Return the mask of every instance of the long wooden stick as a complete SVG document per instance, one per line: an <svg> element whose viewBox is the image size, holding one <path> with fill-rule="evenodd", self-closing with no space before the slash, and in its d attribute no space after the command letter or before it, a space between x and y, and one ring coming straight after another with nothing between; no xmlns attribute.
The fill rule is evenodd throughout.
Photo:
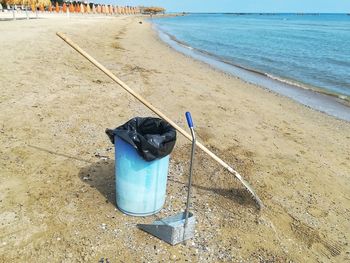
<svg viewBox="0 0 350 263"><path fill-rule="evenodd" d="M185 137L192 142L192 137L184 130L160 111L152 105L142 97L131 89L128 85L115 76L111 71L106 68L76 44L62 33L57 32L56 35L58 36L79 53L87 59L120 86L133 96L152 111L160 117L165 120L179 132ZM221 159L202 144L198 140L195 144L217 162L225 168L237 178L245 187L251 194L255 200L259 208L259 209L263 208L263 203L246 180L243 179L241 175Z"/></svg>

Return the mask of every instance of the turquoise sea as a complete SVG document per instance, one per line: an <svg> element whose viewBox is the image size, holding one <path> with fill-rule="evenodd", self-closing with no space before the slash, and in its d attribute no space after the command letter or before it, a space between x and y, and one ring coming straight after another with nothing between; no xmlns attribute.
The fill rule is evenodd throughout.
<svg viewBox="0 0 350 263"><path fill-rule="evenodd" d="M184 16L169 17L152 20L156 27L171 39L189 50L193 50L213 59L251 71L277 81L301 88L314 90L320 93L330 94L348 101L350 97L350 15L344 14L203 14L189 14Z"/></svg>

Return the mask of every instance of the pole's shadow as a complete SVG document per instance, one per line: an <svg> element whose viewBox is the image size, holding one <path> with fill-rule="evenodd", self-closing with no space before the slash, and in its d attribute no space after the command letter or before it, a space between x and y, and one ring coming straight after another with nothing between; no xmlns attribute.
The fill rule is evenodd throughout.
<svg viewBox="0 0 350 263"><path fill-rule="evenodd" d="M91 187L97 189L106 199L106 201L116 205L115 183L114 160L102 160L82 168L79 173L79 177L83 182L88 184Z"/></svg>
<svg viewBox="0 0 350 263"><path fill-rule="evenodd" d="M192 184L192 187L195 188L208 192L211 192L217 195L219 195L231 202L233 202L241 206L250 207L255 207L255 202L247 191L246 189L240 188L225 188L227 189L215 187L215 183L212 187L208 187L197 184ZM175 179L171 178L167 179L176 184L184 186L187 185L187 184ZM222 208L222 205L218 205L221 206Z"/></svg>

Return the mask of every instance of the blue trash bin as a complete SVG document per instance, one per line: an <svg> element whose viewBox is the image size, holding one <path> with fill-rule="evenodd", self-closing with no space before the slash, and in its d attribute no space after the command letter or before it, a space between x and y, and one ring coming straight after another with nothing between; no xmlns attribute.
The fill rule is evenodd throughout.
<svg viewBox="0 0 350 263"><path fill-rule="evenodd" d="M116 187L116 202L117 206L123 213L135 216L145 216L154 214L161 210L165 202L167 178L169 163L169 155L153 161L145 161L132 146L117 136L114 137L115 153L115 165Z"/></svg>

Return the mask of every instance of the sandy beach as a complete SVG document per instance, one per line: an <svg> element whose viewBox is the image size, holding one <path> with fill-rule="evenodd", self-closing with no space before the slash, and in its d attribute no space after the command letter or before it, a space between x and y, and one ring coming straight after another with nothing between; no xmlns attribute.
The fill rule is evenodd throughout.
<svg viewBox="0 0 350 263"><path fill-rule="evenodd" d="M98 262L102 257L114 262L350 262L350 123L339 120L301 105L287 98L245 82L177 52L162 42L147 21L140 17L80 17L64 17L0 22L0 143L0 262ZM197 150L193 194L193 210L197 217L196 237L185 244L172 247L136 228L136 223L150 223L156 219L177 213L184 208L190 151L190 143L180 135L171 157L166 203L163 210L155 216L140 218L123 215L115 207L114 150L104 131L122 124L135 116L155 116L150 111L124 91L55 35L56 31L63 32L134 89L187 131L184 112L190 110L195 120L199 140L239 171L250 183L265 204L265 210L258 211L250 196L233 176L225 171L201 151Z"/></svg>

